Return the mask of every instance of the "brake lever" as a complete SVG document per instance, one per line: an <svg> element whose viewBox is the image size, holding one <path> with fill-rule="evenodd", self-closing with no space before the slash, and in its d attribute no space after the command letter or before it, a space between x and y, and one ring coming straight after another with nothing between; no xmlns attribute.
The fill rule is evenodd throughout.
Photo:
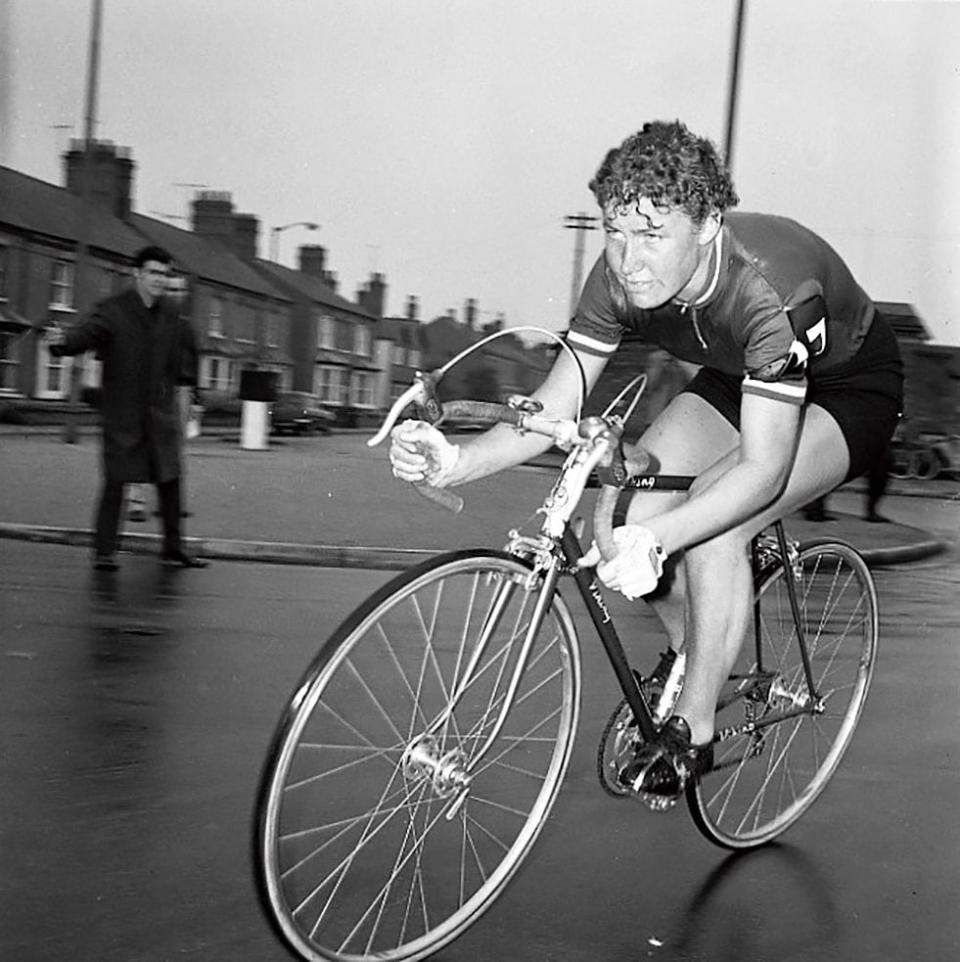
<svg viewBox="0 0 960 962"><path fill-rule="evenodd" d="M426 374L418 371L415 382L393 404L379 431L366 442L369 447L375 447L386 439L402 412L408 405L413 404L419 417L431 424L437 424L443 418L443 410L436 391L438 372ZM411 482L419 494L453 512L459 514L465 503L460 496L448 490L432 486L425 482Z"/></svg>
<svg viewBox="0 0 960 962"><path fill-rule="evenodd" d="M419 418L432 425L436 425L443 419L443 409L437 393L436 387L438 380L438 371L425 374L417 371L416 382L420 388L419 396L413 400L413 404Z"/></svg>

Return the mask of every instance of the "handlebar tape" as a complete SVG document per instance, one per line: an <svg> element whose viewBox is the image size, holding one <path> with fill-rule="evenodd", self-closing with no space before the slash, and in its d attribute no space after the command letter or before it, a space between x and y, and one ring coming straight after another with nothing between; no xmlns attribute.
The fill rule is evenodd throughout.
<svg viewBox="0 0 960 962"><path fill-rule="evenodd" d="M616 506L622 489L620 485L606 484L601 487L594 509L594 538L603 560L609 562L616 556L617 552L613 537L613 519ZM653 457L638 444L623 449L626 478L641 474L650 466Z"/></svg>
<svg viewBox="0 0 960 962"><path fill-rule="evenodd" d="M417 492L429 500L454 513L458 513L463 509L464 499L449 489L435 487L425 482L412 482Z"/></svg>

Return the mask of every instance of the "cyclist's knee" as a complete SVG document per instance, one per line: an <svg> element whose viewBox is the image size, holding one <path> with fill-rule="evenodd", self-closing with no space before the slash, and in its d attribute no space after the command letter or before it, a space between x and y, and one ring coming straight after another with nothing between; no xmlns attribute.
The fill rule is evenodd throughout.
<svg viewBox="0 0 960 962"><path fill-rule="evenodd" d="M687 549L687 556L691 565L700 568L716 566L716 570L723 571L723 566L749 559L753 528L743 525L720 533L709 539Z"/></svg>

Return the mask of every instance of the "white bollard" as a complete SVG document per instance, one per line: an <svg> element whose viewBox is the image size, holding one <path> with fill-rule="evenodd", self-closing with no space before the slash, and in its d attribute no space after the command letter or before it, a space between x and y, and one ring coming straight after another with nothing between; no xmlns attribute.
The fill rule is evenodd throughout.
<svg viewBox="0 0 960 962"><path fill-rule="evenodd" d="M268 402L244 400L242 404L241 431L241 448L247 450L267 450L269 440L269 406Z"/></svg>

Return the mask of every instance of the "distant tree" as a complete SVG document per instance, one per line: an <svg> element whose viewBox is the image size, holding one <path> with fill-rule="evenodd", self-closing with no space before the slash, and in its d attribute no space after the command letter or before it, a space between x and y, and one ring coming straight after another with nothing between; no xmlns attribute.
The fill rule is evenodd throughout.
<svg viewBox="0 0 960 962"><path fill-rule="evenodd" d="M496 372L489 362L483 359L469 359L450 370L439 386L439 395L442 400L464 399L479 400L499 400L499 382Z"/></svg>
<svg viewBox="0 0 960 962"><path fill-rule="evenodd" d="M484 364L468 371L465 378L467 397L477 400L494 401L499 400L499 383L496 373L493 368L486 364Z"/></svg>

